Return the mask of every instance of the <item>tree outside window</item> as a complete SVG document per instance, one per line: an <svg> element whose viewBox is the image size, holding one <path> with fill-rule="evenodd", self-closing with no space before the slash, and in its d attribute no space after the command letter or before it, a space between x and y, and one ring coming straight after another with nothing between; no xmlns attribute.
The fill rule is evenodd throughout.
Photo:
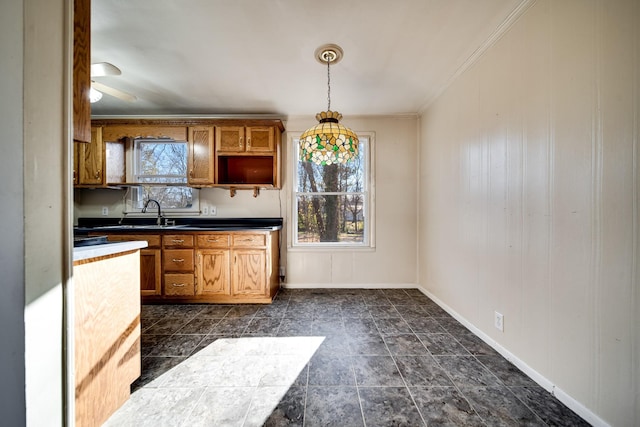
<svg viewBox="0 0 640 427"><path fill-rule="evenodd" d="M187 143L171 140L135 140L135 168L134 172L136 182L155 184L135 188L132 194L132 206L137 209L141 209L147 199L155 199L160 203L163 209L188 209L193 206L194 198L194 193L192 188L178 184L187 184Z"/></svg>
<svg viewBox="0 0 640 427"><path fill-rule="evenodd" d="M299 161L299 153L296 154L297 164L295 199L297 214L294 242L301 245L326 244L349 246L364 246L368 244L367 234L369 225L368 221L369 171L368 162L369 138L363 135L360 140L358 157L345 164L320 165L310 162Z"/></svg>

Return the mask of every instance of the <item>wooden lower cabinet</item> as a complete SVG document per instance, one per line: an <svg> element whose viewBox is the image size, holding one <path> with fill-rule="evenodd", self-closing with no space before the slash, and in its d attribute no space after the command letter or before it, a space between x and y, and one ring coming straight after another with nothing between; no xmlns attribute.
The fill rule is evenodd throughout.
<svg viewBox="0 0 640 427"><path fill-rule="evenodd" d="M200 302L223 303L270 303L279 287L278 267L279 263L279 231L258 231L202 232L186 232L179 234L136 234L123 232L108 235L109 241L124 241L147 240L149 247L141 250L140 292L143 302L158 302L187 303Z"/></svg>
<svg viewBox="0 0 640 427"><path fill-rule="evenodd" d="M229 249L200 249L197 255L197 295L206 296L231 296L229 266Z"/></svg>
<svg viewBox="0 0 640 427"><path fill-rule="evenodd" d="M266 258L266 249L233 249L233 261L231 271L231 292L233 296L252 297L268 297L269 293L269 289L266 285L266 275L267 271Z"/></svg>
<svg viewBox="0 0 640 427"><path fill-rule="evenodd" d="M196 241L197 251L196 260L196 298L201 301L206 301L228 303L270 303L279 286L277 271L279 261L278 246L279 233L275 231L270 232L239 231L235 232L212 232L198 234Z"/></svg>
<svg viewBox="0 0 640 427"><path fill-rule="evenodd" d="M193 296L195 293L195 288L194 273L168 273L164 275L165 290L164 295L169 296Z"/></svg>
<svg viewBox="0 0 640 427"><path fill-rule="evenodd" d="M141 264L140 271L141 275L140 282L140 290L141 296L158 296L162 294L161 283L161 249L143 249L139 252L141 257L140 264Z"/></svg>

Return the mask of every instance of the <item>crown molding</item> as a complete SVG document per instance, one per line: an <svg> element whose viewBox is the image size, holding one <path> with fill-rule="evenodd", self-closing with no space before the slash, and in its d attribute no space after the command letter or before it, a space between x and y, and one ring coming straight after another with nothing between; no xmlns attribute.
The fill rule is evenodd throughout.
<svg viewBox="0 0 640 427"><path fill-rule="evenodd" d="M488 50L500 40L520 17L531 7L538 1L536 0L523 0L494 31L484 43L475 50L446 82L434 95L428 98L418 110L418 114L423 115L426 111L440 95L446 91L457 79L461 75L474 65L484 54Z"/></svg>

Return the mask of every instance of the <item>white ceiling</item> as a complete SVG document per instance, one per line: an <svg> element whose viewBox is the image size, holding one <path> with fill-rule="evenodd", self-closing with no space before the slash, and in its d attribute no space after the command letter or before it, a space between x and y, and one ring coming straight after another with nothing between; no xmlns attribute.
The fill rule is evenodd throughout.
<svg viewBox="0 0 640 427"><path fill-rule="evenodd" d="M122 69L122 76L95 77L98 82L135 94L139 100L128 103L106 95L91 107L93 115L236 114L312 115L327 108L327 68L315 60L314 51L321 45L334 42L344 49L344 59L331 68L331 107L346 115L415 114L436 97L463 66L527 0L115 0L92 0L92 62L110 62Z"/></svg>

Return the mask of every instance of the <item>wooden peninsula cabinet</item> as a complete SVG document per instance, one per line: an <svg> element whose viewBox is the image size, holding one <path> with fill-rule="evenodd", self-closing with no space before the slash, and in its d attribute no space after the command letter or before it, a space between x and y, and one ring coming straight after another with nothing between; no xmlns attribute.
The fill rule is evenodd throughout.
<svg viewBox="0 0 640 427"><path fill-rule="evenodd" d="M113 233L108 235L108 240L112 242L139 241L146 241L148 246L140 251L140 293L142 297L151 296L161 296L162 292L161 283L162 285L161 242L161 236L152 234ZM92 233L103 235L105 233Z"/></svg>
<svg viewBox="0 0 640 427"><path fill-rule="evenodd" d="M139 250L146 245L142 242L130 242L111 245L100 245L74 249L73 277L71 298L74 332L72 344L75 400L75 426L101 426L130 396L130 385L141 375L140 318L140 301L138 297L138 284L140 260Z"/></svg>

